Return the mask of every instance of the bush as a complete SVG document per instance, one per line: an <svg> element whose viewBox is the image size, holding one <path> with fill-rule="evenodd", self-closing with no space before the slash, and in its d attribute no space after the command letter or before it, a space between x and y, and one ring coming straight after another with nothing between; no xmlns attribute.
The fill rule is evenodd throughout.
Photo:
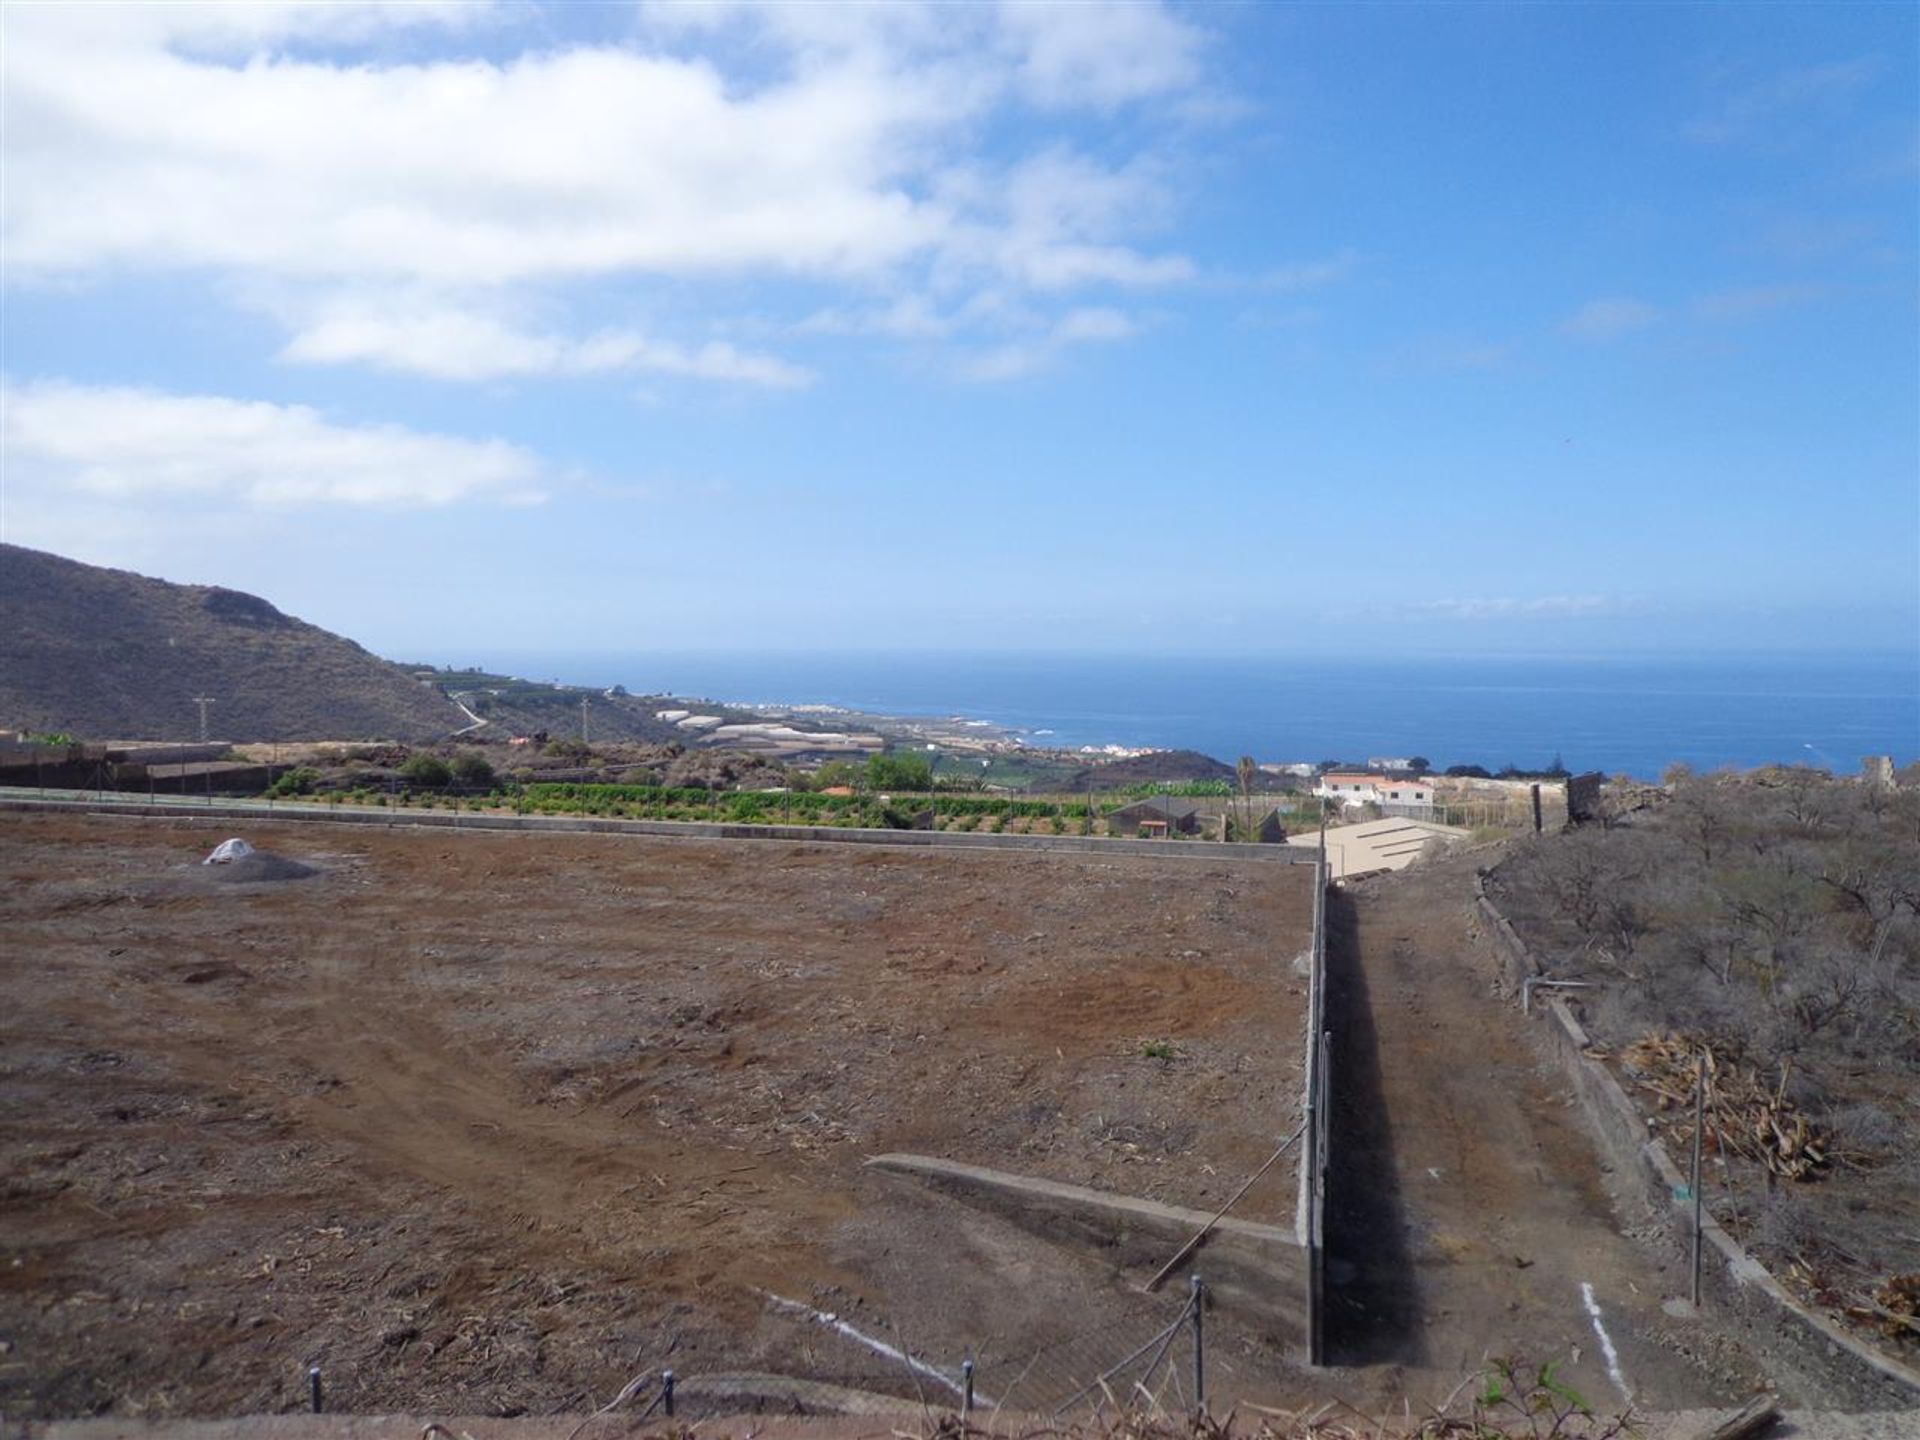
<svg viewBox="0 0 1920 1440"><path fill-rule="evenodd" d="M285 772L268 787L266 793L269 797L281 798L309 794L320 777L318 771L310 767L296 767Z"/></svg>
<svg viewBox="0 0 1920 1440"><path fill-rule="evenodd" d="M1828 1114L1826 1123L1836 1137L1849 1146L1876 1156L1895 1152L1901 1147L1903 1138L1899 1123L1893 1115L1880 1105L1869 1102L1861 1102L1845 1106Z"/></svg>
<svg viewBox="0 0 1920 1440"><path fill-rule="evenodd" d="M812 776L813 787L820 790L841 786L853 786L861 777L861 772L849 762L842 760L831 760L819 766Z"/></svg>
<svg viewBox="0 0 1920 1440"><path fill-rule="evenodd" d="M463 787L479 789L491 789L497 781L494 768L485 756L476 751L461 751L453 760L450 769L451 777Z"/></svg>
<svg viewBox="0 0 1920 1440"><path fill-rule="evenodd" d="M446 762L431 754L415 754L400 767L399 774L408 784L425 788L444 788L451 781L453 772Z"/></svg>
<svg viewBox="0 0 1920 1440"><path fill-rule="evenodd" d="M868 784L876 790L898 790L925 791L932 787L932 775L930 763L924 755L907 752L896 752L870 756L867 763L866 776Z"/></svg>

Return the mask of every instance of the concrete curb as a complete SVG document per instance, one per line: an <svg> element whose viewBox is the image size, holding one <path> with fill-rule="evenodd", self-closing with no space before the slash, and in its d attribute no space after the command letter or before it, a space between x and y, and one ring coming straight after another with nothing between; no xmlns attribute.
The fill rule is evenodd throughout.
<svg viewBox="0 0 1920 1440"><path fill-rule="evenodd" d="M1581 1100L1582 1107L1603 1148L1623 1174L1639 1174L1648 1202L1677 1242L1690 1244L1692 1211L1684 1177L1658 1136L1648 1134L1648 1121L1610 1070L1588 1053L1593 1041L1562 998L1553 996L1543 1006L1548 1035ZM1920 1371L1867 1344L1798 1299L1710 1215L1703 1215L1702 1238L1723 1263L1718 1272L1708 1269L1723 1302L1745 1312L1757 1294L1812 1333L1808 1338L1826 1348L1830 1358L1848 1357L1865 1372L1858 1375L1870 1394L1913 1401L1920 1396ZM1543 967L1487 895L1482 874L1475 881L1477 907L1486 918L1505 959L1513 989L1519 990L1519 975L1543 975Z"/></svg>

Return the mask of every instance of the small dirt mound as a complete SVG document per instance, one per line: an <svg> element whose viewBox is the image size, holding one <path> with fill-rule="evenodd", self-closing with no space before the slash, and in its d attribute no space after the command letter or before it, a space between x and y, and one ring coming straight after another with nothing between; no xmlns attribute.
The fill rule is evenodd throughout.
<svg viewBox="0 0 1920 1440"><path fill-rule="evenodd" d="M250 849L247 853L231 860L203 866L201 877L208 881L227 884L283 882L304 879L320 873L315 867L259 849Z"/></svg>
<svg viewBox="0 0 1920 1440"><path fill-rule="evenodd" d="M219 844L202 862L209 879L227 883L272 882L302 879L317 873L314 868L258 849L242 838L234 837Z"/></svg>

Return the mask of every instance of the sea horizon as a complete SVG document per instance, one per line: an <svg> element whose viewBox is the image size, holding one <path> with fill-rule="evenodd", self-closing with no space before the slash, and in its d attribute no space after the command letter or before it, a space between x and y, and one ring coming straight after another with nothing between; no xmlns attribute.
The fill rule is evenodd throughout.
<svg viewBox="0 0 1920 1440"><path fill-rule="evenodd" d="M1421 756L1436 765L1541 768L1558 759L1571 768L1653 778L1674 762L1703 769L1800 762L1851 774L1865 755L1892 754L1898 764L1920 757L1920 656L1896 651L1549 655L1293 656L1197 656L991 652L605 651L503 652L465 662L527 678L756 706L825 705L880 715L976 719L1003 727L1040 746L1192 749L1230 762L1244 753L1269 764Z"/></svg>

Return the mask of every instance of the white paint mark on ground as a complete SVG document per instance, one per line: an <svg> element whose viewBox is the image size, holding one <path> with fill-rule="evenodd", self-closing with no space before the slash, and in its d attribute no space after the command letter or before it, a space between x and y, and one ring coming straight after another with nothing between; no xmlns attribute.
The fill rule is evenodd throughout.
<svg viewBox="0 0 1920 1440"><path fill-rule="evenodd" d="M1618 1352L1606 1329L1590 1283L1582 1281L1581 1288L1584 1304L1602 1348L1603 1354L1608 1371L1624 1400L1631 1403L1633 1398L1621 1366Z"/></svg>
<svg viewBox="0 0 1920 1440"><path fill-rule="evenodd" d="M883 1356L903 1364L914 1372L937 1383L958 1398L964 1398L964 1388L938 1369L873 1336L866 1334L831 1312L824 1312L800 1302L762 1291L769 1302L779 1309L806 1316L819 1323ZM976 1403L992 1406L998 1403L983 1394L975 1394Z"/></svg>

